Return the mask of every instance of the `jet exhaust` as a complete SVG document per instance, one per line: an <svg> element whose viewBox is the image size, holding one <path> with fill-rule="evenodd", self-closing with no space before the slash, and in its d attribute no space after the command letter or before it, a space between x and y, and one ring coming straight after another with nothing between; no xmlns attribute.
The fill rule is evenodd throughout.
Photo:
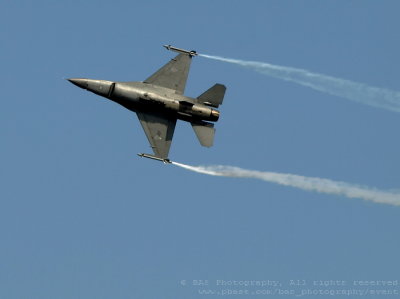
<svg viewBox="0 0 400 299"><path fill-rule="evenodd" d="M193 166L175 162L170 162L174 165L195 172L215 176L239 178L248 178L257 179L272 183L298 188L304 190L343 196L350 198L356 198L383 204L387 204L391 205L400 206L400 193L361 186L333 180L315 177L309 177L293 174L259 171L243 169L238 167L217 165L215 166Z"/></svg>
<svg viewBox="0 0 400 299"><path fill-rule="evenodd" d="M365 84L312 72L302 69L271 64L262 62L233 59L203 54L197 55L207 58L230 63L242 66L272 77L296 83L313 89L360 103L396 112L400 112L400 92L390 90L383 88L369 86Z"/></svg>

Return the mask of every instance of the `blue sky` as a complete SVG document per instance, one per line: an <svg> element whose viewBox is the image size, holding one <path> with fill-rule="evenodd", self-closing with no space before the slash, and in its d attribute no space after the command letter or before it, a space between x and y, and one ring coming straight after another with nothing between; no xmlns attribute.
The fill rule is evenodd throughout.
<svg viewBox="0 0 400 299"><path fill-rule="evenodd" d="M113 103L77 88L62 78L80 77L137 82L146 78L173 56L160 45L170 44L208 54L290 66L399 91L399 1L97 1L8 1L0 10L2 106L0 110L1 153L0 224L0 298L189 298L218 297L200 295L192 279L210 280L208 288L219 290L214 284L215 280L281 280L284 289L290 279L319 280L399 280L400 208L336 196L308 192L254 180L210 177L137 157L136 153L149 151L147 140L135 115ZM217 127L215 146L209 149L200 147L188 123L178 123L170 154L171 160L196 165L223 164L258 170L272 171L327 178L386 189L399 189L400 114L359 104L224 63L195 57L186 89L187 96L196 97L216 82L225 84L228 88Z"/></svg>

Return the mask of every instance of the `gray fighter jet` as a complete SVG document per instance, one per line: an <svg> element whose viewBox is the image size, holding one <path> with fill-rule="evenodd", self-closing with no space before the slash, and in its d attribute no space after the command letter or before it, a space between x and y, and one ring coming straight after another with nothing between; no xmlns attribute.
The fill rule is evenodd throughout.
<svg viewBox="0 0 400 299"><path fill-rule="evenodd" d="M220 113L217 109L222 103L226 89L223 84L216 84L198 97L192 98L183 95L192 58L197 55L196 51L189 51L177 48L166 44L164 48L180 53L143 82L116 82L112 81L76 78L68 80L77 86L109 99L136 113L152 148L154 155L146 154L138 154L139 156L170 163L168 156L177 119L190 122L202 146L209 147L213 145L215 130L213 122L218 120Z"/></svg>

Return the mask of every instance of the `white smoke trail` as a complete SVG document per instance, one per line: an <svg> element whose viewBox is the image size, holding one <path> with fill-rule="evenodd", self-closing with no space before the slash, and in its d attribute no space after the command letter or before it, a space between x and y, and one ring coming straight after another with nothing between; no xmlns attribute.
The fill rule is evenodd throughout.
<svg viewBox="0 0 400 299"><path fill-rule="evenodd" d="M332 180L314 177L307 177L298 175L272 172L265 172L250 170L229 166L192 166L175 162L171 163L185 169L200 173L214 176L218 176L242 178L252 178L282 185L294 187L310 191L314 191L322 193L340 195L350 198L357 198L383 204L400 205L400 193L375 189Z"/></svg>
<svg viewBox="0 0 400 299"><path fill-rule="evenodd" d="M252 69L263 74L288 81L294 82L311 88L316 90L364 104L397 112L400 112L400 92L398 92L382 88L368 86L368 85L321 74L311 72L307 70L254 61L246 61L215 56L199 54L201 56L207 58L235 64Z"/></svg>

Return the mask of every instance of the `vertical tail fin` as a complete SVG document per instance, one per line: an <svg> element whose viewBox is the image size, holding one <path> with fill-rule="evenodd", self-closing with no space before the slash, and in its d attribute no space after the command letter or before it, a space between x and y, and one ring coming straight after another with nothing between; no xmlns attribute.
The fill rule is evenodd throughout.
<svg viewBox="0 0 400 299"><path fill-rule="evenodd" d="M201 145L207 147L211 147L213 144L215 132L214 124L203 122L201 123L191 123L192 126Z"/></svg>
<svg viewBox="0 0 400 299"><path fill-rule="evenodd" d="M197 98L198 102L209 106L216 107L216 108L220 105L222 104L226 88L224 85L220 84L215 84L215 85L202 94Z"/></svg>

